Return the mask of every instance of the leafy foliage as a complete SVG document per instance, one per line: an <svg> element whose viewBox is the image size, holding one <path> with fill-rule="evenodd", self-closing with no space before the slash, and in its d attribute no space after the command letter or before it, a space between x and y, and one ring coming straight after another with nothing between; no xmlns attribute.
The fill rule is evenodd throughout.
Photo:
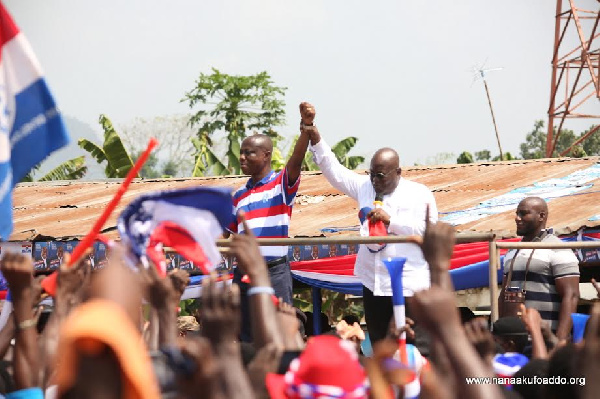
<svg viewBox="0 0 600 399"><path fill-rule="evenodd" d="M69 180L76 180L81 178L85 175L87 171L87 167L85 164L85 156L81 156L67 161L48 172L48 173L37 181Z"/></svg>
<svg viewBox="0 0 600 399"><path fill-rule="evenodd" d="M332 147L332 151L340 163L347 168L352 170L357 168L360 164L364 162L365 158L361 156L348 156L348 154L355 145L358 140L356 137L348 137L343 139L337 143Z"/></svg>
<svg viewBox="0 0 600 399"><path fill-rule="evenodd" d="M504 158L501 160L505 161L509 161L518 159L518 158L514 156L509 152L505 152L503 155ZM501 161L500 156L501 155L497 155L492 158L492 161Z"/></svg>
<svg viewBox="0 0 600 399"><path fill-rule="evenodd" d="M363 156L349 156L348 154L355 146L358 140L356 137L348 137L341 140L332 147L332 151L340 163L349 169L353 170L363 163L365 159ZM311 152L307 152L304 157L301 169L303 171L318 171L319 167L314 163ZM287 158L288 160L291 156L294 148L299 136L297 134L291 143Z"/></svg>
<svg viewBox="0 0 600 399"><path fill-rule="evenodd" d="M106 177L111 178L121 178L125 177L133 165L132 159L125 148L119 135L114 128L111 121L105 115L101 114L99 120L104 132L104 140L102 147L86 139L80 139L78 143L80 147L89 152L98 163L106 162L105 173Z"/></svg>
<svg viewBox="0 0 600 399"><path fill-rule="evenodd" d="M581 143L582 149L585 155L581 156L592 155L600 155L600 130L598 130ZM595 124L585 131L581 133L579 137L583 137L586 134L591 130L595 128Z"/></svg>
<svg viewBox="0 0 600 399"><path fill-rule="evenodd" d="M475 157L475 160L480 161L487 161L491 159L491 154L489 150L483 149L485 150L477 151L474 153Z"/></svg>
<svg viewBox="0 0 600 399"><path fill-rule="evenodd" d="M457 159L457 163L460 164L467 164L475 162L471 153L466 151L463 151L459 156Z"/></svg>
<svg viewBox="0 0 600 399"><path fill-rule="evenodd" d="M47 173L42 177L36 180L39 181L72 180L76 180L81 178L87 173L87 167L85 164L85 156L81 156L67 161L61 164ZM20 182L34 182L33 174L39 169L39 164L23 178Z"/></svg>
<svg viewBox="0 0 600 399"><path fill-rule="evenodd" d="M537 120L534 124L534 129L526 135L526 141L520 145L520 154L523 159L534 159L545 158L546 146L546 133L543 120ZM570 147L572 143L576 140L576 136L572 130L563 129L559 135L557 144L554 152L551 156L556 157ZM556 136L556 127L554 133Z"/></svg>
<svg viewBox="0 0 600 399"><path fill-rule="evenodd" d="M194 166L192 170L192 177L198 177L207 175L208 171L212 169L213 174L218 175L223 175L227 174L227 168L213 151L209 142L208 136L204 136L201 138L196 137L192 138L192 142L196 150Z"/></svg>
<svg viewBox="0 0 600 399"><path fill-rule="evenodd" d="M238 76L225 74L213 68L211 74L201 73L192 90L186 93L183 100L193 109L197 106L208 106L195 112L189 120L190 127L197 127L195 145L196 151L196 160L193 172L193 176L201 176L211 169L217 174L240 174L239 153L241 142L250 132L256 131L271 135L275 134L273 127L283 124L285 119L284 102L282 98L287 88L275 86L266 71L250 76ZM212 136L219 131L226 132L227 146L225 157L227 165L216 157L212 149Z"/></svg>

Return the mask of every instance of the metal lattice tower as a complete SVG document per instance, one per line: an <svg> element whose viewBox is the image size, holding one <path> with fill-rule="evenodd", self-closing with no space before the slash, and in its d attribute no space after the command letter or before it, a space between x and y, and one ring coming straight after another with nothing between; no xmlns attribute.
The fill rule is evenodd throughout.
<svg viewBox="0 0 600 399"><path fill-rule="evenodd" d="M557 0L556 9L555 36L552 69L548 130L546 144L546 157L551 157L556 147L558 137L567 118L589 118L598 120L598 125L560 154L561 156L570 152L573 147L579 144L592 134L600 131L600 38L600 29L599 25L600 15L600 0L578 2L596 10L585 9L576 6L576 0ZM563 41L568 34L576 35L579 40L576 48L568 47ZM555 123L557 124L556 135L554 129Z"/></svg>

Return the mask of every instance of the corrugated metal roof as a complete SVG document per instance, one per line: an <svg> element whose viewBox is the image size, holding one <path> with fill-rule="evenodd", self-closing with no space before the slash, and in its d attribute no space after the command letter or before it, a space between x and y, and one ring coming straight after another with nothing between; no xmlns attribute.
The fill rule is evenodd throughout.
<svg viewBox="0 0 600 399"><path fill-rule="evenodd" d="M579 159L570 158L482 163L478 164L404 167L402 176L426 185L433 191L440 213L462 210L475 206L481 202L508 192L514 189L552 178L562 177L600 162L599 156ZM14 230L10 240L27 240L39 235L55 237L81 237L85 234L119 188L120 180L108 180L97 182L69 181L19 184L14 191ZM324 227L348 227L357 225L357 205L353 200L331 187L319 171L303 173L290 228L290 236L318 236ZM592 216L600 213L600 190L596 188L597 181L592 181L592 187L575 195L555 199L549 202L550 211L549 224L562 232L574 231L583 226L594 227L600 223L587 220ZM114 229L118 213L133 199L142 193L160 190L181 188L199 185L227 187L236 189L244 185L248 177L238 176L151 180L137 180L133 182L118 208L103 228L110 230L107 235L115 237L117 233ZM458 226L456 230L496 231L505 236L514 234L514 209Z"/></svg>

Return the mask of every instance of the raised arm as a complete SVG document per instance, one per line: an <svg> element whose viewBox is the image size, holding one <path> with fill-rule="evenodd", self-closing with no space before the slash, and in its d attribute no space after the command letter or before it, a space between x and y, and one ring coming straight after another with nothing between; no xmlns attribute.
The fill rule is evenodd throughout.
<svg viewBox="0 0 600 399"><path fill-rule="evenodd" d="M322 138L316 126L304 127L304 130L308 132L310 136L311 145L310 149L313 154L313 158L315 162L319 167L325 177L333 187L341 191L353 199L357 200L360 187L369 180L368 176L362 176L352 171L341 165L332 151Z"/></svg>
<svg viewBox="0 0 600 399"><path fill-rule="evenodd" d="M20 254L13 254L7 253L2 260L0 268L9 285L13 299L16 330L13 366L15 386L18 390L36 387L38 386L38 379L39 365L36 328L37 322L34 318L32 289L33 275L33 265L31 260Z"/></svg>
<svg viewBox="0 0 600 399"><path fill-rule="evenodd" d="M273 291L269 278L267 266L261 254L255 237L247 224L244 214L240 212L239 217L244 226L244 233L234 235L231 244L231 251L237 258L240 269L249 276L251 288L248 292L254 345L257 350L271 343L280 348L284 348L283 341L277 318L277 311L272 300Z"/></svg>
<svg viewBox="0 0 600 399"><path fill-rule="evenodd" d="M301 124L300 135L295 145L293 152L286 165L289 186L293 186L300 175L303 161L308 147L309 139L309 134L302 126L313 126L314 119L316 114L313 106L306 102L300 103Z"/></svg>

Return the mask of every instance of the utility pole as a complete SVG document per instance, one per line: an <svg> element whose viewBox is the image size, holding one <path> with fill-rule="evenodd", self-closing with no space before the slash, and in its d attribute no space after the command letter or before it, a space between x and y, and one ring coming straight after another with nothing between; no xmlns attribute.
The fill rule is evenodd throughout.
<svg viewBox="0 0 600 399"><path fill-rule="evenodd" d="M488 102L490 109L494 127L498 145L500 156L500 161L504 160L503 153L501 145L498 131L494 112L488 86L485 77L485 71L482 69L480 69L479 72L483 80Z"/></svg>

